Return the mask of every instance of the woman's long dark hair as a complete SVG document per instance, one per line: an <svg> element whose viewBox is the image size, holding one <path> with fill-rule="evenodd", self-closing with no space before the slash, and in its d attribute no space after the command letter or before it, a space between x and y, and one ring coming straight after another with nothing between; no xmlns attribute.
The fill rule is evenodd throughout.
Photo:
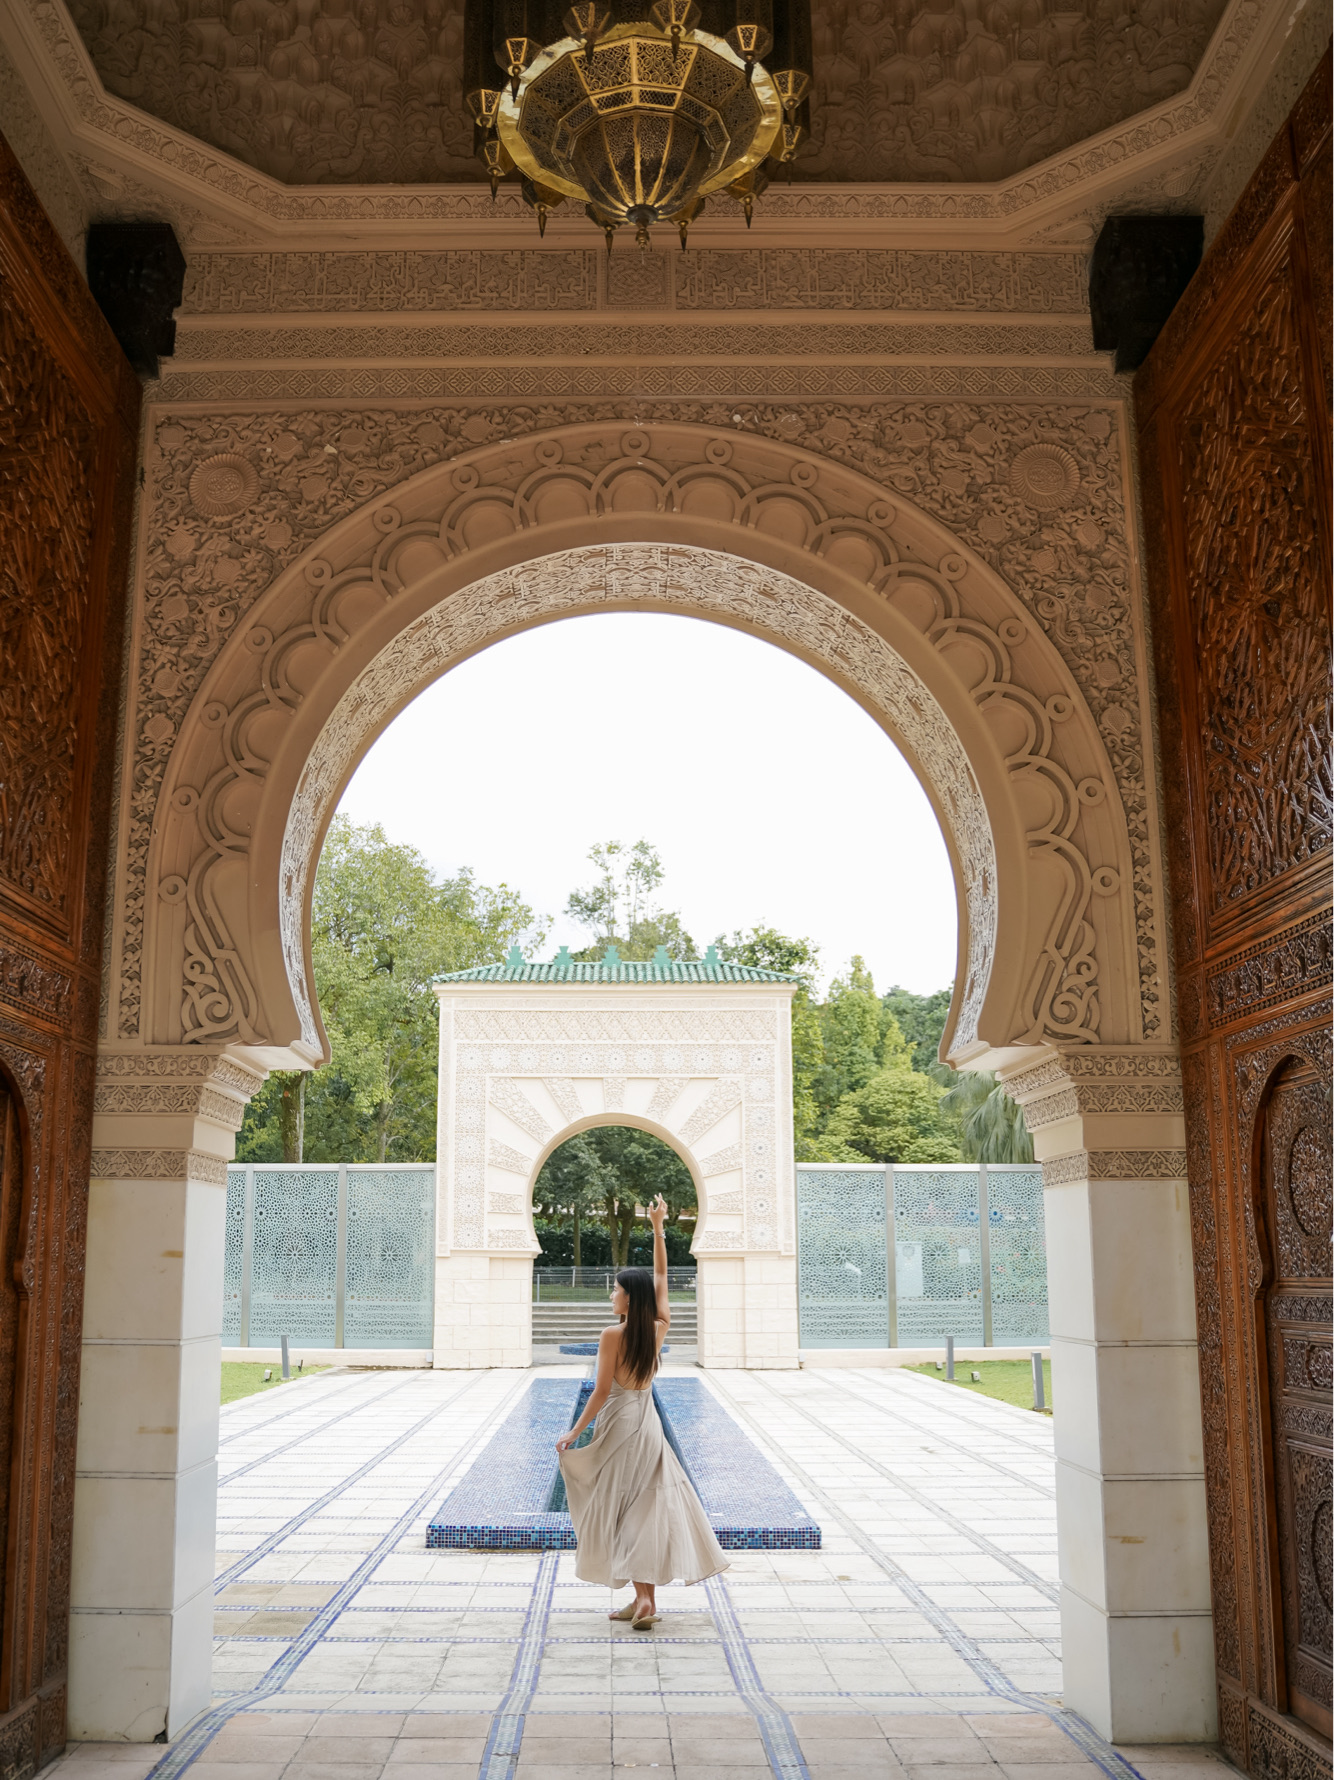
<svg viewBox="0 0 1334 1780"><path fill-rule="evenodd" d="M645 1268L627 1268L617 1271L616 1281L627 1295L628 1305L624 1321L621 1354L623 1364L635 1388L643 1388L654 1376L658 1363L656 1327L656 1289L653 1275Z"/></svg>

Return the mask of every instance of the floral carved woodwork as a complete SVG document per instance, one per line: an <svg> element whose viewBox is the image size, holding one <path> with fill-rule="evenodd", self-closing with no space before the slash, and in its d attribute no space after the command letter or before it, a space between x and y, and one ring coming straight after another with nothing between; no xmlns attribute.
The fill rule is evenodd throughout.
<svg viewBox="0 0 1334 1780"><path fill-rule="evenodd" d="M1263 1780L1329 1775L1330 1336L1330 905L1328 409L1316 275L1329 222L1317 194L1329 186L1329 53L1137 375L1178 966L1189 1178L1200 1342L1221 1739L1230 1758Z"/></svg>
<svg viewBox="0 0 1334 1780"><path fill-rule="evenodd" d="M1320 544L1309 518L1319 502L1311 453L1292 269L1281 266L1182 414L1182 525L1191 591L1200 721L1210 741L1202 756L1202 813L1208 851L1208 896L1214 911L1243 898L1331 846L1330 697L1326 666L1330 656L1328 585Z"/></svg>
<svg viewBox="0 0 1334 1780"><path fill-rule="evenodd" d="M1028 941L1032 978L1020 991L1020 1030L1096 1043L1104 1016L1138 1022L1138 1009L1115 986L1135 979L1134 967L1100 975L1100 954L1135 947L1122 889L1134 879L1124 816L1104 744L1057 653L999 578L911 507L846 468L776 443L667 423L640 429L589 423L492 447L426 472L355 514L254 603L196 692L189 722L150 717L140 733L171 760L160 794L167 814L148 898L156 931L154 1018L187 1039L258 1038L260 995L242 953L236 874L280 738L311 686L309 672L347 646L345 679L283 807L288 828L282 863L285 971L300 1006L303 884L330 806L364 742L412 693L482 642L546 617L613 604L715 612L792 646L873 701L915 755L954 841L968 900L972 977L962 1002L973 1022L987 982L997 888L976 774L919 676L861 619L810 583L822 574L947 668L946 685L990 726L1025 815L1041 929ZM599 517L663 544L552 550ZM806 582L745 560L756 538L810 570ZM703 536L724 547L696 562L684 540ZM158 608L188 621L193 602L178 595ZM482 573L486 563L516 552L527 566ZM308 1006L301 1019L305 1044L318 1043ZM166 663L156 671L166 692L179 683ZM400 616L386 632L380 616L387 601ZM364 667L365 636L381 639Z"/></svg>
<svg viewBox="0 0 1334 1780"><path fill-rule="evenodd" d="M65 1744L72 1508L95 1047L118 667L139 393L135 379L4 141L0 137L0 1280L0 1535L6 1555L0 1603L0 1766L11 1780L21 1780L59 1755Z"/></svg>

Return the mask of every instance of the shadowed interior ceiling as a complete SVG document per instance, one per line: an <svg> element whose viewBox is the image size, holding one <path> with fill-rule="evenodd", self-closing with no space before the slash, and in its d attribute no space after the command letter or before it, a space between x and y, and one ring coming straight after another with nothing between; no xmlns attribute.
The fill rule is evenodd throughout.
<svg viewBox="0 0 1334 1780"><path fill-rule="evenodd" d="M811 139L796 164L795 179L822 182L987 182L1005 178L1165 100L1187 86L1223 10L1223 0L1073 0L1062 8L1048 0L832 0L813 12L816 70ZM472 125L461 95L462 6L444 0L70 0L71 13L108 92L287 184L478 184L486 176L472 154Z"/></svg>

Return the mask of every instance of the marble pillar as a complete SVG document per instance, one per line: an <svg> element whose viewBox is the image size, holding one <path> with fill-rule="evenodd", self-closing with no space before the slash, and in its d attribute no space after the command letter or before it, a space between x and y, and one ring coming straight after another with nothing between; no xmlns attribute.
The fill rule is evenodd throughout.
<svg viewBox="0 0 1334 1780"><path fill-rule="evenodd" d="M178 1734L210 1701L223 1261L227 1167L248 1100L264 1077L239 1059L191 1050L108 1050L99 1055L90 1192L72 1566L69 1721L71 1739L143 1742Z"/></svg>
<svg viewBox="0 0 1334 1780"><path fill-rule="evenodd" d="M1110 1740L1133 1743L1211 1741L1217 1733L1200 1391L1180 1076L1176 1056L1166 1051L1089 1049L1003 1071L1010 1094L1022 1105L1044 1175L1057 1476L1057 1500L1065 1702Z"/></svg>

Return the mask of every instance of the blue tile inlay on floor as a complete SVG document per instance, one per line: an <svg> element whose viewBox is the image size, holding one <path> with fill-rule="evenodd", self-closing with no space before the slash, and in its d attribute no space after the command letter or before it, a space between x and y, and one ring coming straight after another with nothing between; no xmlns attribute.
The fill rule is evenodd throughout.
<svg viewBox="0 0 1334 1780"><path fill-rule="evenodd" d="M426 1543L431 1548L502 1550L571 1549L576 1543L561 1484L553 1443L573 1423L592 1388L589 1380L536 1380L428 1524ZM667 1437L687 1471L724 1549L821 1548L820 1528L737 1423L698 1380L660 1379L653 1390Z"/></svg>

